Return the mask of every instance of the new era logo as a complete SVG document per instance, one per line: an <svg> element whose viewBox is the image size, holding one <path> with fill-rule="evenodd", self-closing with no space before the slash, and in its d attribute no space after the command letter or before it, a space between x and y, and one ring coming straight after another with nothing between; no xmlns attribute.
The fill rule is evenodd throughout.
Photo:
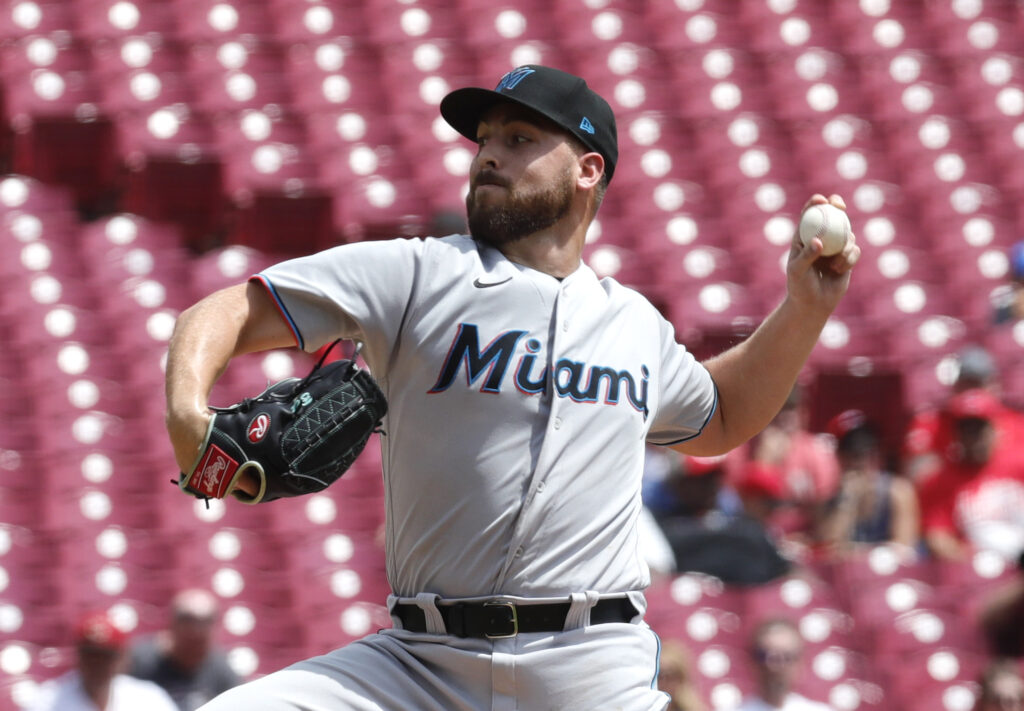
<svg viewBox="0 0 1024 711"><path fill-rule="evenodd" d="M584 116L579 126L580 129L590 134L595 134L595 130L589 119Z"/></svg>
<svg viewBox="0 0 1024 711"><path fill-rule="evenodd" d="M522 80L529 75L535 72L536 70L524 67L520 67L509 72L504 75L494 91L500 92L504 90L514 90Z"/></svg>

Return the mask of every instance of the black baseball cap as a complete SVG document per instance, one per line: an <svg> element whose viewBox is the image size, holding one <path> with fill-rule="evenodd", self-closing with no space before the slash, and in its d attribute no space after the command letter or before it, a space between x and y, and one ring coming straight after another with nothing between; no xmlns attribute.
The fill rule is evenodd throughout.
<svg viewBox="0 0 1024 711"><path fill-rule="evenodd" d="M479 122L484 113L500 101L509 101L536 111L573 135L588 148L602 155L605 162L605 174L611 179L618 156L616 123L611 107L602 97L592 90L582 78L554 68L537 65L524 65L512 70L503 76L494 90L475 87L462 88L451 92L441 101L440 110L444 119L462 135L475 141Z"/></svg>

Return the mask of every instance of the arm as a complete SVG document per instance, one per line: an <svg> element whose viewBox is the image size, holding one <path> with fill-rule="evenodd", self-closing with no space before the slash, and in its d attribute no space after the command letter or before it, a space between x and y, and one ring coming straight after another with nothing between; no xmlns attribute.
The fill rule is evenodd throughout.
<svg viewBox="0 0 1024 711"><path fill-rule="evenodd" d="M206 297L182 313L177 320L169 345L165 379L166 411L165 421L179 468L188 472L193 465L205 436L210 416L208 400L212 388L233 357L245 353L295 345L294 336L269 296L261 285L250 282L229 287Z"/></svg>
<svg viewBox="0 0 1024 711"><path fill-rule="evenodd" d="M834 500L826 504L826 509L819 524L819 538L821 542L830 547L841 547L850 542L851 534L856 523L858 500L848 492L848 486L844 485L843 489Z"/></svg>
<svg viewBox="0 0 1024 711"><path fill-rule="evenodd" d="M781 408L828 318L848 288L851 269L860 257L860 249L852 235L842 253L828 258L819 258L823 246L817 238L805 247L796 233L793 239L787 269L787 294L784 300L762 323L748 339L704 363L718 387L719 400L716 412L700 436L676 446L683 453L706 456L724 453L746 441L763 429ZM825 196L814 195L805 207L826 202ZM844 207L841 197L832 196L830 200L835 206Z"/></svg>
<svg viewBox="0 0 1024 711"><path fill-rule="evenodd" d="M916 491L911 483L905 479L895 478L892 482L890 493L891 497L892 511L891 539L895 543L904 545L912 549L917 545L920 526L920 514Z"/></svg>
<svg viewBox="0 0 1024 711"><path fill-rule="evenodd" d="M958 561L966 560L970 548L966 544L960 541L952 531L946 529L936 528L925 532L924 537L927 547L934 557L941 560Z"/></svg>

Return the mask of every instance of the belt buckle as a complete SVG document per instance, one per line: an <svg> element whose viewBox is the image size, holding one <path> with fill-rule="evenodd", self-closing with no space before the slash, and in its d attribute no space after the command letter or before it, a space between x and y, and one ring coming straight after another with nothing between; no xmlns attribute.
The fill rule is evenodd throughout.
<svg viewBox="0 0 1024 711"><path fill-rule="evenodd" d="M499 607L506 608L509 612L508 620L511 630L510 632L496 633L485 633L485 637L489 639L500 639L516 637L519 632L519 625L517 609L513 602L505 601L488 601L483 604L484 607Z"/></svg>

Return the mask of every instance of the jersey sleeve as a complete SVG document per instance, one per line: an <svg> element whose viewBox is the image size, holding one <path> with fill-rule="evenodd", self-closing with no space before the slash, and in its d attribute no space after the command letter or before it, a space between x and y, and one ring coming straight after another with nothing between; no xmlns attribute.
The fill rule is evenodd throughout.
<svg viewBox="0 0 1024 711"><path fill-rule="evenodd" d="M340 246L315 254L278 263L250 278L265 286L293 333L298 347L311 353L336 338L353 339L364 343L363 355L375 373L382 375L397 338L410 301L423 252L423 241L418 239L398 239L388 241L366 242Z"/></svg>
<svg viewBox="0 0 1024 711"><path fill-rule="evenodd" d="M717 408L718 394L716 386L709 372L685 347L676 341L674 329L670 323L659 315L658 319L661 332L661 351L660 376L657 380L658 396L657 407L647 439L651 444L674 445L699 435Z"/></svg>

